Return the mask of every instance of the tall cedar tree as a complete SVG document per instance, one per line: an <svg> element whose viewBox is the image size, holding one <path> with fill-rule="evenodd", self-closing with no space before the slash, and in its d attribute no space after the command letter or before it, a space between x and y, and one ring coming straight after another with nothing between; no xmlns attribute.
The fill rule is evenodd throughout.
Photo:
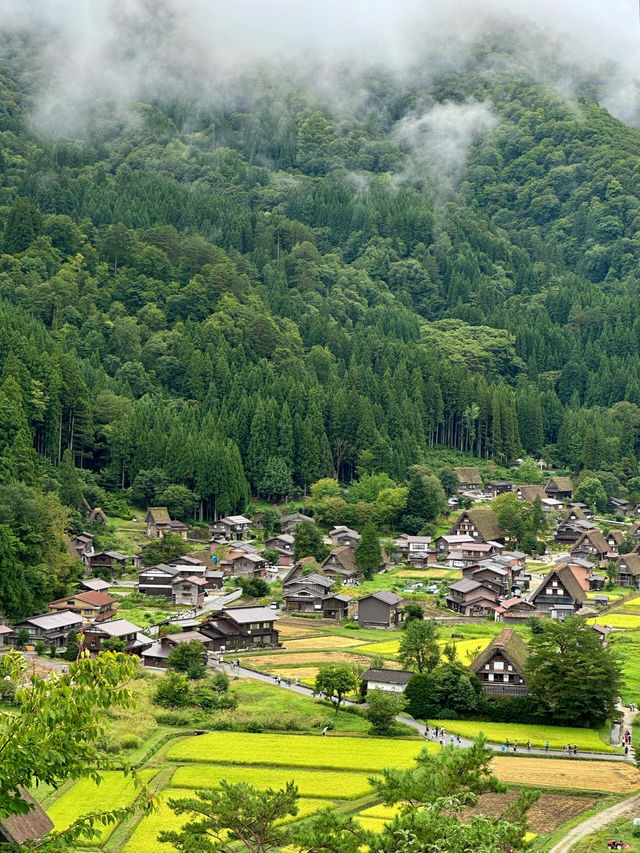
<svg viewBox="0 0 640 853"><path fill-rule="evenodd" d="M355 558L357 566L364 578L370 579L378 569L382 560L382 553L377 532L373 522L368 522L363 531L361 538L358 543L355 550Z"/></svg>

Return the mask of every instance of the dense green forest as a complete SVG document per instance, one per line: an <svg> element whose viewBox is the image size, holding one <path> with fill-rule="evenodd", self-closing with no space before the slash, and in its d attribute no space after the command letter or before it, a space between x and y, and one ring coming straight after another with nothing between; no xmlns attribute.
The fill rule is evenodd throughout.
<svg viewBox="0 0 640 853"><path fill-rule="evenodd" d="M542 34L501 32L472 46L464 62L438 76L419 67L400 79L381 70L353 79L354 107L329 102L295 76L265 73L245 80L246 94L231 106L158 99L134 105L129 121L105 121L86 139L46 138L35 133L29 118L43 82L40 41L22 34L3 35L0 46L0 490L14 483L77 506L79 477L90 503L134 495L140 503L178 486L204 519L244 508L250 493L277 497L336 473L344 483L363 473L386 473L397 483L408 483L408 470L439 445L508 465L521 454L540 456L561 469L601 471L622 488L636 474L640 429L640 238L640 135L598 106L598 81L576 74L576 93L570 97L535 79L517 59L524 40ZM493 121L471 140L460 177L443 192L429 164L429 142L405 131L443 106L463 109L484 105Z"/></svg>

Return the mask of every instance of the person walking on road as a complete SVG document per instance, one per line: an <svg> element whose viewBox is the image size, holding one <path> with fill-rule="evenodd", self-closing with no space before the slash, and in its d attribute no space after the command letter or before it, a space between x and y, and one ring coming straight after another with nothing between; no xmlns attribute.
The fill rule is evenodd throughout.
<svg viewBox="0 0 640 853"><path fill-rule="evenodd" d="M549 742L547 739L545 746L545 751L548 752L549 750Z"/></svg>
<svg viewBox="0 0 640 853"><path fill-rule="evenodd" d="M531 742L529 738L527 741L527 750L530 751L531 751Z"/></svg>

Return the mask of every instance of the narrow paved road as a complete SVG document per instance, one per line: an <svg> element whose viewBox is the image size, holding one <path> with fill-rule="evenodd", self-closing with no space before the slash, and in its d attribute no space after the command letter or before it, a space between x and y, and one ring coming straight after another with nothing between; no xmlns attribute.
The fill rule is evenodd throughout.
<svg viewBox="0 0 640 853"><path fill-rule="evenodd" d="M640 795L637 794L594 815L571 829L554 847L550 849L549 853L568 853L577 842L584 837L600 829L620 817L637 812L640 802Z"/></svg>
<svg viewBox="0 0 640 853"><path fill-rule="evenodd" d="M211 664L232 676L251 678L296 693L307 696L313 696L312 688L303 685L292 683L288 686L284 680L278 685L274 677L254 670L224 662L220 664L215 661L215 656L211 654L210 659ZM577 758L560 750L531 749L527 750L525 744L520 744L517 755L543 756L573 760L586 759L612 761L626 761L631 760L623 755L606 753L580 752ZM399 722L409 726L416 730L420 735L425 736L425 726L416 720L401 715L396 718ZM454 744L464 748L472 745L472 739L460 738L459 745L456 737ZM503 753L501 744L487 743L488 747L498 753ZM429 739L434 742L440 742L435 739L433 729L431 729ZM451 741L451 735L447 732L446 739L448 745ZM342 704L349 705L357 704L344 700ZM503 754L513 755L513 748Z"/></svg>

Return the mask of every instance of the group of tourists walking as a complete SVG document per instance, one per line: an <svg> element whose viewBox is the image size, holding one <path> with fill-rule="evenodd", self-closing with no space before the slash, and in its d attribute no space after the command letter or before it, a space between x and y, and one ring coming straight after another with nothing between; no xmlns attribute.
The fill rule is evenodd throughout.
<svg viewBox="0 0 640 853"><path fill-rule="evenodd" d="M444 727L436 726L432 727L427 723L425 727L424 737L428 740L432 739L437 742L439 742L441 746L447 745L447 733ZM461 740L459 735L455 736L451 733L449 736L449 745L454 746L461 746Z"/></svg>

